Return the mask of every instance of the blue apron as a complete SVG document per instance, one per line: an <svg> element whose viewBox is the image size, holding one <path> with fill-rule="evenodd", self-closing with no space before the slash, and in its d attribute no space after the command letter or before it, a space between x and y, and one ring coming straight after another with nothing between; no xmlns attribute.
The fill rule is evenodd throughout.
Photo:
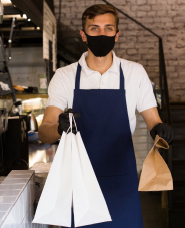
<svg viewBox="0 0 185 228"><path fill-rule="evenodd" d="M143 228L142 215L141 211L140 198L138 190L138 181L135 157L132 140L127 109L124 85L124 76L120 63L120 89L93 89L89 90L85 89L80 89L80 82L81 66L78 64L76 76L73 105L74 112L82 114L81 116L77 121L77 125L80 132L88 154L108 207L112 220L113 221L84 226L91 228ZM72 215L72 227L74 227L74 219Z"/></svg>

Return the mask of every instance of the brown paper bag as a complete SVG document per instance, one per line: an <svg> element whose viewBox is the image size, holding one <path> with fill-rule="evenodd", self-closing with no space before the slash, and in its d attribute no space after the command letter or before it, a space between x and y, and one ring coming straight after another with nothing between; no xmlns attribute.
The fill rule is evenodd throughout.
<svg viewBox="0 0 185 228"><path fill-rule="evenodd" d="M155 139L154 145L149 153L146 158L144 162L139 184L139 191L156 191L173 190L173 182L171 174L169 169L167 165L160 154L159 153L158 148L161 148L168 149L169 147L168 143L157 135Z"/></svg>

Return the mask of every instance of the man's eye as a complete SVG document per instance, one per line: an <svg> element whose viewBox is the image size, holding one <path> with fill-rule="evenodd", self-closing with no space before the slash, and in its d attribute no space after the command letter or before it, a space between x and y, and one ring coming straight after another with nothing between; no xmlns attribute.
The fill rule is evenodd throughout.
<svg viewBox="0 0 185 228"><path fill-rule="evenodd" d="M108 31L112 31L114 29L110 28L107 28Z"/></svg>
<svg viewBox="0 0 185 228"><path fill-rule="evenodd" d="M96 31L98 29L96 28L91 28L91 30Z"/></svg>

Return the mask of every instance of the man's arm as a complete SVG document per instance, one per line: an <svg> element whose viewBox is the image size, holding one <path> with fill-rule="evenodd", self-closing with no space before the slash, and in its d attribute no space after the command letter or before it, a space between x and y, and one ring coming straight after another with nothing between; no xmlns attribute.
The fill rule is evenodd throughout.
<svg viewBox="0 0 185 228"><path fill-rule="evenodd" d="M58 132L58 124L59 126L58 119L60 114L64 112L60 109L56 107L47 107L45 111L44 116L42 123L39 128L38 133L39 139L44 143L48 143L50 144L55 142L59 139L61 138L61 137Z"/></svg>
<svg viewBox="0 0 185 228"><path fill-rule="evenodd" d="M158 111L156 107L152 108L151 108L140 113L142 116L149 130L150 131L153 127L159 123L162 123L162 121L159 116Z"/></svg>

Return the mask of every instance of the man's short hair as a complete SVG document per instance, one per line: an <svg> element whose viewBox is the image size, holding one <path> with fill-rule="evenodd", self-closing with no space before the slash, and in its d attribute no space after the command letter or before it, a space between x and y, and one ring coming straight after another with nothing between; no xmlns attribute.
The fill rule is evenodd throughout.
<svg viewBox="0 0 185 228"><path fill-rule="evenodd" d="M84 32L85 30L85 26L87 17L89 19L93 19L98 15L102 15L108 13L110 13L114 15L116 24L116 28L117 32L118 30L119 17L117 12L116 9L109 5L105 4L95 4L97 5L93 5L87 8L84 12L82 16L82 27Z"/></svg>

